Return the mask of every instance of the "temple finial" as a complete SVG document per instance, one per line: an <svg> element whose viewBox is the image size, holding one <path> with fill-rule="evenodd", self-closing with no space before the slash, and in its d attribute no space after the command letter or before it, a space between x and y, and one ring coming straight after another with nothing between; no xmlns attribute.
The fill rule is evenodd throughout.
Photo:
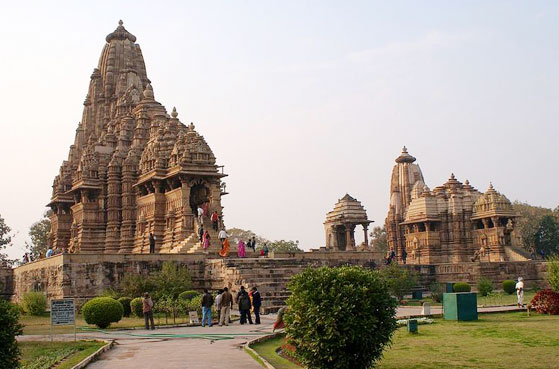
<svg viewBox="0 0 559 369"><path fill-rule="evenodd" d="M120 25L118 26L123 26L123 21L121 20L119 20L118 24Z"/></svg>
<svg viewBox="0 0 559 369"><path fill-rule="evenodd" d="M407 147L405 146L403 146L402 151L403 153L407 153Z"/></svg>
<svg viewBox="0 0 559 369"><path fill-rule="evenodd" d="M176 107L173 107L173 109L171 115L173 118L177 118L178 114L176 110Z"/></svg>

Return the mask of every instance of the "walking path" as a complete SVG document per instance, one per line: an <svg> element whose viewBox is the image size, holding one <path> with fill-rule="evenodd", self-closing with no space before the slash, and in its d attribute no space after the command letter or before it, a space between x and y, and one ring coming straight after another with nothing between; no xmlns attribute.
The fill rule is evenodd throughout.
<svg viewBox="0 0 559 369"><path fill-rule="evenodd" d="M276 314L262 316L262 325L241 325L236 321L229 326L195 327L162 328L154 331L147 331L142 329L128 330L112 330L93 332L83 332L78 334L78 339L111 339L116 340L115 348L101 355L99 359L88 366L87 369L157 369L161 368L172 369L176 368L197 369L259 369L263 368L242 349L245 343L255 338L271 333ZM421 315L421 307L415 306L398 307L397 314L398 318ZM514 305L500 307L478 308L479 313L513 311L518 310ZM180 335L197 335L195 334L216 335L216 339L191 338L180 337ZM50 340L49 336L20 336L17 340ZM431 314L442 314L442 307L431 307ZM73 335L59 335L57 339L73 340ZM220 335L231 335L232 339L219 339Z"/></svg>

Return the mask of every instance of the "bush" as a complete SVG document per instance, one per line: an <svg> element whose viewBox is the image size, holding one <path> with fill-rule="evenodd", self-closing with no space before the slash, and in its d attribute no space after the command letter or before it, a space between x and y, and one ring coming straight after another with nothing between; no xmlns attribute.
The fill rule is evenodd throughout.
<svg viewBox="0 0 559 369"><path fill-rule="evenodd" d="M502 282L502 287L505 292L510 295L514 293L516 290L516 285L515 281L511 280L506 280Z"/></svg>
<svg viewBox="0 0 559 369"><path fill-rule="evenodd" d="M23 326L19 322L19 308L16 306L0 298L0 368L7 369L14 369L19 367L18 361L20 356L20 351L17 344L16 336L21 335Z"/></svg>
<svg viewBox="0 0 559 369"><path fill-rule="evenodd" d="M138 317L143 317L143 305L142 298L138 297L140 298L135 298L131 300L130 304L131 312Z"/></svg>
<svg viewBox="0 0 559 369"><path fill-rule="evenodd" d="M202 313L202 308L201 304L202 300L202 296L200 295L194 297L187 303L188 309L188 311L197 311L200 316Z"/></svg>
<svg viewBox="0 0 559 369"><path fill-rule="evenodd" d="M83 305L82 309L82 313L86 322L89 324L94 324L103 329L108 327L111 323L120 321L122 318L124 309L122 304L118 301L109 297L98 297L90 300Z"/></svg>
<svg viewBox="0 0 559 369"><path fill-rule="evenodd" d="M381 276L385 281L391 294L396 297L400 302L403 298L404 294L408 293L417 283L417 277L415 273L407 268L399 265L395 263L391 263L390 265L380 270Z"/></svg>
<svg viewBox="0 0 559 369"><path fill-rule="evenodd" d="M432 300L435 302L442 302L442 298L444 290L442 284L437 282L434 282L429 285L429 289L431 293Z"/></svg>
<svg viewBox="0 0 559 369"><path fill-rule="evenodd" d="M192 289L191 276L186 267L172 262L164 262L161 270L147 275L131 273L127 273L121 281L118 289L120 293L125 296L141 296L147 291L153 291L151 298L157 301L162 298L170 297L176 299L181 292Z"/></svg>
<svg viewBox="0 0 559 369"><path fill-rule="evenodd" d="M22 303L22 307L25 313L32 315L38 315L36 316L42 315L46 312L47 302L45 295L39 292L28 292L23 295Z"/></svg>
<svg viewBox="0 0 559 369"><path fill-rule="evenodd" d="M193 290L190 290L182 292L178 295L178 299L181 300L190 300L193 298L202 295L198 292Z"/></svg>
<svg viewBox="0 0 559 369"><path fill-rule="evenodd" d="M100 297L110 297L116 300L118 300L122 295L116 290L111 287L112 288L104 289L99 296Z"/></svg>
<svg viewBox="0 0 559 369"><path fill-rule="evenodd" d="M342 267L336 268L322 267L308 269L292 277L288 285L291 295L287 301L288 307L284 316L288 342L295 347L297 357L304 366L310 369L321 369L325 368L338 369L346 368L359 369L369 368L381 358L383 350L389 345L393 333L397 327L395 317L397 302L387 290L387 282L377 271L354 267Z"/></svg>
<svg viewBox="0 0 559 369"><path fill-rule="evenodd" d="M117 300L122 304L123 308L123 316L125 317L129 317L131 313L131 303L132 299L128 297L122 297Z"/></svg>
<svg viewBox="0 0 559 369"><path fill-rule="evenodd" d="M487 278L483 277L478 281L477 286L478 291L481 296L488 296L493 290L493 285L491 281Z"/></svg>
<svg viewBox="0 0 559 369"><path fill-rule="evenodd" d="M458 282L453 285L453 288L454 292L458 293L459 292L470 292L471 290L471 288L469 284L465 282Z"/></svg>
<svg viewBox="0 0 559 369"><path fill-rule="evenodd" d="M532 307L539 313L546 314L559 315L559 292L556 292L550 289L545 289L537 292L531 302Z"/></svg>
<svg viewBox="0 0 559 369"><path fill-rule="evenodd" d="M559 292L559 255L555 255L547 258L547 269L546 280L553 291Z"/></svg>

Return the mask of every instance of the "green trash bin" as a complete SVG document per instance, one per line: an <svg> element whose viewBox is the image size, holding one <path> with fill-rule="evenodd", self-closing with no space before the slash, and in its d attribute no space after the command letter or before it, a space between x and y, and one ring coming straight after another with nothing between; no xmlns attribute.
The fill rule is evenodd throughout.
<svg viewBox="0 0 559 369"><path fill-rule="evenodd" d="M415 300L421 300L422 298L422 291L420 290L413 290L412 293L412 299Z"/></svg>
<svg viewBox="0 0 559 369"><path fill-rule="evenodd" d="M407 331L410 333L417 333L418 331L418 323L416 319L408 319L407 324Z"/></svg>
<svg viewBox="0 0 559 369"><path fill-rule="evenodd" d="M446 282L445 285L445 292L448 293L452 293L454 292L453 285L454 287L454 282Z"/></svg>
<svg viewBox="0 0 559 369"><path fill-rule="evenodd" d="M477 301L477 293L464 292L460 293L443 293L444 320L452 320L465 321L478 320Z"/></svg>

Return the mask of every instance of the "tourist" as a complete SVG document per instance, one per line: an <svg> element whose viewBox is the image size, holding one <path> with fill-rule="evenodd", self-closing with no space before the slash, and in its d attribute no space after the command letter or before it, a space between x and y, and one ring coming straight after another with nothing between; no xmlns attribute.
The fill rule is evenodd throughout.
<svg viewBox="0 0 559 369"><path fill-rule="evenodd" d="M210 238L211 238L208 231L205 231L203 235L203 247L205 251L207 251L210 245Z"/></svg>
<svg viewBox="0 0 559 369"><path fill-rule="evenodd" d="M515 287L517 292L517 306L521 308L522 307L523 307L524 286L523 278L522 277L518 277L518 282L517 282Z"/></svg>
<svg viewBox="0 0 559 369"><path fill-rule="evenodd" d="M203 221L204 209L203 211L202 207L198 206L197 211L198 219L200 227L201 226L203 225Z"/></svg>
<svg viewBox="0 0 559 369"><path fill-rule="evenodd" d="M202 316L202 327L205 327L206 321L207 319L207 325L212 328L212 323L211 308L214 302L214 300L213 296L209 293L207 289L204 289L204 293L202 297L202 301L201 302L203 315Z"/></svg>
<svg viewBox="0 0 559 369"><path fill-rule="evenodd" d="M230 312L233 305L233 297L230 292L229 292L227 287L226 287L222 290L224 291L221 296L220 308L221 310L220 315L219 326L222 326L224 323L227 327L229 323Z"/></svg>
<svg viewBox="0 0 559 369"><path fill-rule="evenodd" d="M247 257L246 256L246 249L244 241L241 238L238 243L238 257L243 258Z"/></svg>
<svg viewBox="0 0 559 369"><path fill-rule="evenodd" d="M199 236L199 241L202 243L203 240L204 230L202 226L200 226L198 234Z"/></svg>
<svg viewBox="0 0 559 369"><path fill-rule="evenodd" d="M217 292L217 294L215 300L215 306L217 314L217 319L218 323L220 321L221 305L222 296L223 290L219 289Z"/></svg>
<svg viewBox="0 0 559 369"><path fill-rule="evenodd" d="M529 250L531 259L534 260L536 260L537 256L536 258L536 251L534 246L531 246Z"/></svg>
<svg viewBox="0 0 559 369"><path fill-rule="evenodd" d="M255 285L251 290L252 299L252 303L254 311L255 317L255 324L258 324L257 325L261 323L260 318L261 298L261 296Z"/></svg>
<svg viewBox="0 0 559 369"><path fill-rule="evenodd" d="M246 248L249 249L253 248L252 247L252 240L250 237L246 244Z"/></svg>
<svg viewBox="0 0 559 369"><path fill-rule="evenodd" d="M29 263L30 259L29 256L30 255L26 252L23 257L23 261L24 265L25 263Z"/></svg>
<svg viewBox="0 0 559 369"><path fill-rule="evenodd" d="M224 240L228 237L227 231L226 233L225 228L222 228L218 235L218 237L220 240L223 245Z"/></svg>
<svg viewBox="0 0 559 369"><path fill-rule="evenodd" d="M545 260L545 251L544 249L540 249L540 250L539 252L542 259L543 260Z"/></svg>
<svg viewBox="0 0 559 369"><path fill-rule="evenodd" d="M240 325L247 323L247 319L250 324L253 324L252 318L250 312L251 307L251 303L250 298L244 287L245 286L241 286L236 298L236 302L237 302L240 314Z"/></svg>
<svg viewBox="0 0 559 369"><path fill-rule="evenodd" d="M222 248L219 253L223 258L227 257L229 253L229 248L230 248L228 239L227 238L223 240L222 244Z"/></svg>
<svg viewBox="0 0 559 369"><path fill-rule="evenodd" d="M51 246L50 245L46 253L46 258L48 258L52 256L53 254L53 250Z"/></svg>
<svg viewBox="0 0 559 369"><path fill-rule="evenodd" d="M264 243L262 250L262 256L267 257L268 257L269 249L266 243Z"/></svg>
<svg viewBox="0 0 559 369"><path fill-rule="evenodd" d="M250 239L249 244L250 245L249 248L250 248L255 252L256 247L256 243L255 236L254 236Z"/></svg>
<svg viewBox="0 0 559 369"><path fill-rule="evenodd" d="M150 232L149 237L149 252L150 254L154 254L155 252L155 239L154 235Z"/></svg>
<svg viewBox="0 0 559 369"><path fill-rule="evenodd" d="M211 220L213 225L213 229L216 231L218 231L218 226L219 216L217 212L218 211L214 211L211 216Z"/></svg>
<svg viewBox="0 0 559 369"><path fill-rule="evenodd" d="M202 205L203 214L204 216L208 216L209 212L209 204L208 202L204 202Z"/></svg>
<svg viewBox="0 0 559 369"><path fill-rule="evenodd" d="M404 249L402 253L402 260L403 264L406 264L407 255L407 251Z"/></svg>
<svg viewBox="0 0 559 369"><path fill-rule="evenodd" d="M148 292L144 292L144 297L142 300L143 313L145 322L145 329L148 330L150 329L150 325L148 323L152 324L151 325L151 330L155 330L154 329L153 306L154 304Z"/></svg>

